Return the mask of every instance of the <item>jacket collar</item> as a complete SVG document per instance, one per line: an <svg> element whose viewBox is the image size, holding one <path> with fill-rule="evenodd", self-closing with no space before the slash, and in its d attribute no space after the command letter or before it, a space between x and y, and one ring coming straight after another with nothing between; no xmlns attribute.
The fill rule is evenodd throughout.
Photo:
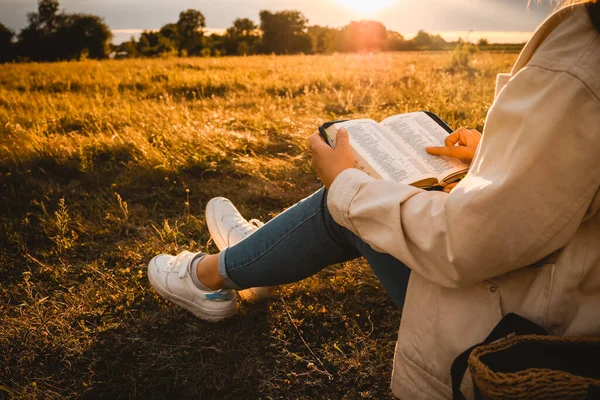
<svg viewBox="0 0 600 400"><path fill-rule="evenodd" d="M525 67L532 57L535 52L542 43L558 25L577 10L586 7L586 3L581 3L575 5L563 7L553 13L537 28L533 36L527 43L521 52L510 74L514 75L520 70Z"/></svg>

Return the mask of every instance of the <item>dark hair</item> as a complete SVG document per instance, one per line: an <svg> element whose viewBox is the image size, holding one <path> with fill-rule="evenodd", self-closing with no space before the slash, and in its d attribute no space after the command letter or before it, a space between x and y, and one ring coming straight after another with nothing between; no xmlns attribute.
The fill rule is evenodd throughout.
<svg viewBox="0 0 600 400"><path fill-rule="evenodd" d="M600 2L591 2L586 4L590 18L593 24L599 33L600 33Z"/></svg>

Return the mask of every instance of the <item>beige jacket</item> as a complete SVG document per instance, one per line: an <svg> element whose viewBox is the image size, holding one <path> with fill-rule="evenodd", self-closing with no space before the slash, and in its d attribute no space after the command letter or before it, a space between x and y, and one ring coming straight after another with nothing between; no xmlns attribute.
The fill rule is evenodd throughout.
<svg viewBox="0 0 600 400"><path fill-rule="evenodd" d="M451 397L450 366L457 354L486 338L505 313L515 312L540 324L556 335L600 335L600 173L600 37L582 5L554 13L537 31L520 56L509 77L499 77L496 100L489 111L481 144L467 176L450 194L423 191L410 186L373 179L357 169L345 170L334 182L329 193L328 206L335 220L358 235L376 250L390 254L408 265L412 270L396 348L392 384L393 393L403 399L445 399Z"/></svg>

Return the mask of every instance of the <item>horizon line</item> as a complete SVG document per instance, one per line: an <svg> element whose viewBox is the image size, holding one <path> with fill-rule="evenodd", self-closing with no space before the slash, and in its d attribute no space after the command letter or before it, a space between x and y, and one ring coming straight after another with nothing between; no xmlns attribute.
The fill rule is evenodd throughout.
<svg viewBox="0 0 600 400"><path fill-rule="evenodd" d="M527 42L534 33L531 31L495 31L463 30L431 31L423 30L431 35L440 35L445 41L453 42L459 39L475 41L484 38L490 43L519 44ZM128 41L131 38L124 35L139 36L143 31L156 32L160 29L131 29L112 29L113 36L113 43L118 44ZM203 31L209 34L217 34L221 35L225 33L227 29L221 28L204 28ZM414 38L418 32L398 32L407 40ZM116 40L118 35L120 40Z"/></svg>

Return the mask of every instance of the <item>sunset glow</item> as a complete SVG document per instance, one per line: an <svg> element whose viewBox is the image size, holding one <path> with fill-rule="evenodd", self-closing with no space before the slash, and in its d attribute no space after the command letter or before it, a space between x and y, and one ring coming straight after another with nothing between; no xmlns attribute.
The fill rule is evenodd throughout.
<svg viewBox="0 0 600 400"><path fill-rule="evenodd" d="M357 13L365 16L372 15L389 7L398 2L398 0L335 0L339 3L345 7Z"/></svg>

